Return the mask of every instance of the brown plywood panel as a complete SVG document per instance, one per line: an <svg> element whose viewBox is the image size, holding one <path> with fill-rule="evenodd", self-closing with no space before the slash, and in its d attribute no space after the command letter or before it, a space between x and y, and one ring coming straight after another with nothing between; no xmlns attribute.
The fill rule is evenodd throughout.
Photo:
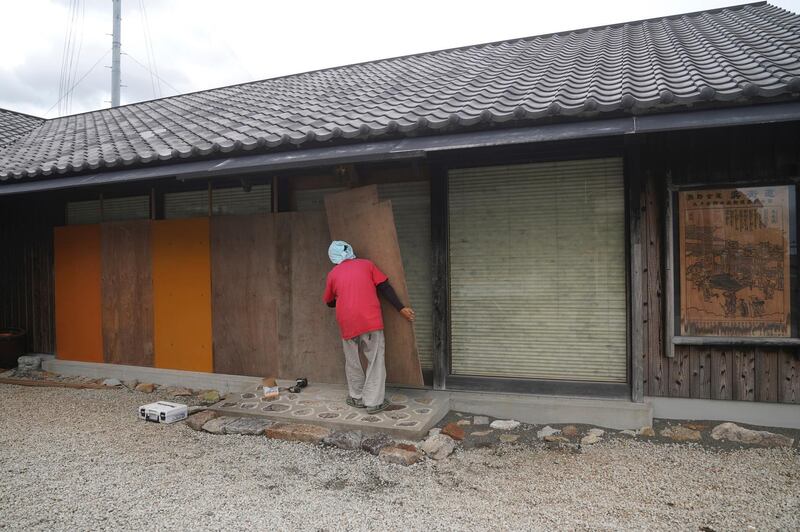
<svg viewBox="0 0 800 532"><path fill-rule="evenodd" d="M154 353L150 220L105 223L101 225L102 252L102 285L104 361L109 363L144 366L152 366Z"/></svg>
<svg viewBox="0 0 800 532"><path fill-rule="evenodd" d="M339 331L335 318L335 310L326 306L322 301L327 273L332 267L327 255L329 243L327 220L324 212L279 213L280 220L282 248L288 248L288 264L291 277L282 285L290 290L291 312L282 320L291 322L291 334L289 338L282 338L283 345L279 376L290 379L306 376L311 382L345 383L344 359Z"/></svg>
<svg viewBox="0 0 800 532"><path fill-rule="evenodd" d="M211 263L213 350L214 371L218 373L257 376L276 376L279 367L278 318L278 275L276 261L276 223L272 214L264 215L213 217L211 221Z"/></svg>
<svg viewBox="0 0 800 532"><path fill-rule="evenodd" d="M779 385L778 380L778 352L776 351L758 349L755 354L755 380L756 400L766 402L777 402Z"/></svg>
<svg viewBox="0 0 800 532"><path fill-rule="evenodd" d="M103 362L101 272L101 242L99 225L74 225L54 228L54 264L56 351L58 359L92 362Z"/></svg>
<svg viewBox="0 0 800 532"><path fill-rule="evenodd" d="M755 354L753 349L736 350L733 355L733 365L734 369L733 382L733 399L738 400L753 401L755 398Z"/></svg>
<svg viewBox="0 0 800 532"><path fill-rule="evenodd" d="M326 195L324 199L326 213L335 214L345 214L355 209L378 204L379 198L377 185L370 185Z"/></svg>
<svg viewBox="0 0 800 532"><path fill-rule="evenodd" d="M151 226L154 320L154 365L161 368L209 372L213 371L209 233L209 218L155 220Z"/></svg>
<svg viewBox="0 0 800 532"><path fill-rule="evenodd" d="M348 199L352 197L363 197L366 192L359 189L326 196L326 210L331 239L347 241L352 245L357 256L372 260L389 278L391 284L402 302L413 305L409 300L404 271L397 236L391 202L387 201L372 205L361 205ZM422 386L423 382L413 326L404 319L394 308L381 298L386 340L386 356L387 382L407 385ZM334 204L342 207L333 208Z"/></svg>
<svg viewBox="0 0 800 532"><path fill-rule="evenodd" d="M785 403L800 403L800 357L790 350L781 350L779 356L779 401Z"/></svg>

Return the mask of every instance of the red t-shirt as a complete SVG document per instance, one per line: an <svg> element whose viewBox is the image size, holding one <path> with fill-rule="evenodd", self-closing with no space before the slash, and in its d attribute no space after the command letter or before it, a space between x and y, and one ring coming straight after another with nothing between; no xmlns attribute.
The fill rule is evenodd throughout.
<svg viewBox="0 0 800 532"><path fill-rule="evenodd" d="M342 262L331 270L328 275L323 299L326 304L336 300L336 316L343 339L351 339L365 333L383 329L383 323L380 304L377 293L376 286L389 278L377 268L374 263L366 259L350 259Z"/></svg>

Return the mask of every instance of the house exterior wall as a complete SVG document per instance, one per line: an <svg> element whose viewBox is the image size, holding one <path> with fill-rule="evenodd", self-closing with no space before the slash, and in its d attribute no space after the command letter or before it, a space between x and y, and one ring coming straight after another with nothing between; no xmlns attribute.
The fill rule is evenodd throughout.
<svg viewBox="0 0 800 532"><path fill-rule="evenodd" d="M641 146L641 236L643 256L641 276L643 299L642 324L643 390L649 396L791 403L800 403L800 360L796 348L756 346L738 346L724 347L675 345L673 358L669 356L668 342L665 333L667 283L665 273L668 266L666 214L669 181L673 188L704 185L719 187L793 183L800 179L800 123L707 131L700 130L649 136Z"/></svg>

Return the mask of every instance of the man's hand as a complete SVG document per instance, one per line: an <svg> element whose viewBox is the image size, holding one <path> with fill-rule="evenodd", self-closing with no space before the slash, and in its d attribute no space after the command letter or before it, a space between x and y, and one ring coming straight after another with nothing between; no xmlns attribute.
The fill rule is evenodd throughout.
<svg viewBox="0 0 800 532"><path fill-rule="evenodd" d="M408 307L405 307L400 310L400 313L407 321L412 322L415 320L415 313L412 309Z"/></svg>

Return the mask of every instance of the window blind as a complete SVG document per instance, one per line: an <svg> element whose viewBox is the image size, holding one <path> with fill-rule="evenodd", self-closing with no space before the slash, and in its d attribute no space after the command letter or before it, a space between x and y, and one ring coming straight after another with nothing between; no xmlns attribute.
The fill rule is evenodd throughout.
<svg viewBox="0 0 800 532"><path fill-rule="evenodd" d="M165 219L204 217L208 216L209 212L209 194L207 189L200 190L164 193L164 215Z"/></svg>
<svg viewBox="0 0 800 532"><path fill-rule="evenodd" d="M253 185L249 191L245 191L242 187L221 188L212 190L212 213L215 215L241 215L263 213L267 213L271 212L271 185L266 184L262 185Z"/></svg>
<svg viewBox="0 0 800 532"><path fill-rule="evenodd" d="M452 373L462 375L614 382L624 382L627 378L624 196L622 159L614 158L452 170L449 174L450 308L451 319Z"/></svg>

